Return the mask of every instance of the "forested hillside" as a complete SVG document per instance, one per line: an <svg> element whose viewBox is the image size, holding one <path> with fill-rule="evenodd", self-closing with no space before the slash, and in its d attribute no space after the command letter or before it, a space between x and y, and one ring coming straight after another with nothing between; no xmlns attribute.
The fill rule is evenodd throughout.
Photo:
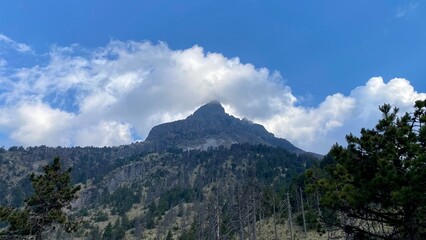
<svg viewBox="0 0 426 240"><path fill-rule="evenodd" d="M361 136L347 135L348 147L334 145L324 158L319 159L317 154L308 153L296 148L273 145L284 141L275 138L261 127L246 123L226 114L218 104L209 104L185 120L157 126L147 141L118 147L102 148L87 147L83 148L15 147L0 150L1 178L0 237L7 239L19 239L23 236L45 239L71 238L78 239L215 239L325 239L423 239L425 235L425 186L426 100L415 102L414 112L398 116L398 109L386 104L379 108L383 115L374 129L361 129ZM264 134L260 141L268 144L255 144L248 136ZM195 117L198 128L188 130ZM213 140L216 145L206 147ZM61 170L61 165L69 170Z"/></svg>
<svg viewBox="0 0 426 240"><path fill-rule="evenodd" d="M284 139L277 138L260 125L228 115L219 102L211 102L201 107L186 119L157 126L152 129L146 141L115 147L98 148L94 147L53 148L44 146L38 147L12 147L7 150L2 149L0 154L1 174L0 185L3 195L0 201L0 205L19 208L24 205L24 200L33 194L29 174L34 171L37 175L54 157L59 157L66 168L71 167L71 183L81 185L77 200L73 201L71 214L76 221L82 223L82 227L72 234L57 230L47 231L47 235L74 237L84 239L161 239L166 237L176 239L244 239L271 235L271 228L274 235L282 235L285 228L288 236L296 235L296 219L300 226L307 222L307 229L316 229L318 211L313 212L307 209L318 209L318 203L314 195L304 197L304 171L319 162L319 155L305 152ZM303 202L306 202L307 221L302 221L301 216Z"/></svg>
<svg viewBox="0 0 426 240"><path fill-rule="evenodd" d="M132 155L109 164L104 159L115 154L118 149L112 148L96 149L93 155L83 155L80 161L88 161L92 164L79 165L74 161L72 174L74 183L82 184L83 188L79 193L80 197L74 204L74 217L83 219L84 224L74 236L95 239L97 235L103 239L121 239L125 233L128 238L137 237L165 237L170 229L172 235L184 239L215 239L218 235L222 239L231 239L238 236L246 237L261 234L255 225L268 220L275 216L276 224L285 225L288 218L287 193L290 193L290 200L296 212L300 211L299 187L303 187L303 180L300 185L292 180L318 161L316 158L308 154L295 154L281 148L260 145L236 144L229 147L221 147L204 150L191 150L185 151L177 149L158 153L148 153ZM40 149L33 148L29 149L13 149L3 152L3 156L28 156L35 153L41 154ZM22 201L32 190L26 177L23 177L17 184L23 192ZM18 205L20 201L16 196L11 203ZM16 187L9 190L16 191ZM67 149L64 153L72 149Z"/></svg>

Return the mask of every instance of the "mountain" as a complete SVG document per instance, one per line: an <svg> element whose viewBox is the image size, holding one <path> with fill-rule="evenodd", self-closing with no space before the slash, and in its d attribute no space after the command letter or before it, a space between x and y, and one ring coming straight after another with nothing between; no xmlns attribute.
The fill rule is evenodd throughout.
<svg viewBox="0 0 426 240"><path fill-rule="evenodd" d="M318 163L318 156L303 151L284 139L277 138L262 126L227 114L219 102L214 101L201 107L185 119L156 126L152 129L145 141L122 146L97 148L93 147L12 147L7 150L0 148L0 205L19 207L32 191L28 175L33 172L39 173L43 165L51 162L54 157L59 156L64 167L72 167L72 182L82 186L78 199L73 204L72 214L85 222L76 234L59 237L55 235L50 239L164 239L168 231L179 239L236 239L237 235L245 239L254 239L257 233L260 239L270 239L272 234L268 231L258 232L246 231L256 224L263 224L262 229L273 229L269 224L276 206L271 206L272 202L287 202L286 194L290 192L293 208L298 209L297 190L304 187L305 179L302 173L311 166ZM285 230L285 209L280 205L277 225ZM113 225L115 238L108 238L108 225ZM315 202L315 195L311 195L309 202ZM6 225L0 221L0 232ZM311 211L316 207L311 204Z"/></svg>
<svg viewBox="0 0 426 240"><path fill-rule="evenodd" d="M217 101L213 101L201 107L185 119L159 125L152 128L145 142L156 150L164 150L170 148L180 148L185 150L192 149L198 149L205 150L211 147L225 146L228 147L234 144L248 143L254 145L259 144L276 147L280 147L291 152L300 154L305 152L285 139L277 138L271 133L266 130L262 125L257 124L245 119L241 120L226 113L222 105Z"/></svg>

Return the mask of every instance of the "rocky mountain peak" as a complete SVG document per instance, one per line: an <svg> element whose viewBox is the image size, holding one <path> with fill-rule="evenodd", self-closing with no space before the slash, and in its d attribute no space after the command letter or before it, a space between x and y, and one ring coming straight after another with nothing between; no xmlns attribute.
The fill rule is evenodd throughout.
<svg viewBox="0 0 426 240"><path fill-rule="evenodd" d="M156 126L151 130L146 139L145 144L151 146L156 151L170 148L193 149L206 149L210 147L225 146L230 146L233 144L247 143L256 145L261 144L269 146L281 147L291 152L300 153L305 152L298 148L285 139L277 138L271 133L266 130L263 126L246 120L242 120L226 113L222 105L217 101L212 101L202 106L185 119L173 122L161 124Z"/></svg>
<svg viewBox="0 0 426 240"><path fill-rule="evenodd" d="M226 117L230 117L229 116L225 111L225 110L219 101L212 101L197 109L194 113L187 118L188 119L214 119Z"/></svg>

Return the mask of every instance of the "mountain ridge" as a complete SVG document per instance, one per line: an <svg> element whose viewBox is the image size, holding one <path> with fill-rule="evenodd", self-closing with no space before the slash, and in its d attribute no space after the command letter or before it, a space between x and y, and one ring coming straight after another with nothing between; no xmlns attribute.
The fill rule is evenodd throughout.
<svg viewBox="0 0 426 240"><path fill-rule="evenodd" d="M228 147L234 144L243 143L256 144L263 144L269 146L280 147L297 154L306 153L302 149L298 148L286 139L278 138L264 128L264 126L257 124L245 119L240 119L226 113L220 102L216 101L212 101L197 109L195 112L184 119L158 125L152 128L144 142L149 145L154 146L155 150L164 150L168 148L180 148L185 150L192 149L198 149L205 150L211 147L225 146Z"/></svg>

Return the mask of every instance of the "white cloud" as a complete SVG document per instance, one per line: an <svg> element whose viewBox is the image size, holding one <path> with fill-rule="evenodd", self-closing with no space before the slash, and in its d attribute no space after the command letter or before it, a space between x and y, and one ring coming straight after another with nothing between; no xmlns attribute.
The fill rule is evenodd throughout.
<svg viewBox="0 0 426 240"><path fill-rule="evenodd" d="M351 92L351 97L357 99L358 110L356 113L360 119L368 119L372 117L376 117L380 114L377 110L379 106L386 102L399 107L402 112L410 111L413 106L415 101L419 99L426 99L426 94L416 92L408 80L401 78L395 78L386 83L385 83L381 77L376 77L370 79L365 86L358 87Z"/></svg>
<svg viewBox="0 0 426 240"><path fill-rule="evenodd" d="M290 105L287 109L280 112L268 119L256 119L254 120L265 125L267 129L275 133L279 136L284 136L297 145L305 149L309 149L313 151L324 152L324 148L331 146L333 142L325 143L323 139L327 137L330 131L343 126L347 117L351 114L355 107L355 99L350 97L346 97L339 93L327 97L317 108L307 108Z"/></svg>
<svg viewBox="0 0 426 240"><path fill-rule="evenodd" d="M386 103L396 106L400 108L400 113L410 112L416 100L422 99L426 99L426 93L422 93L416 92L408 80L401 78L395 78L385 83L381 77L374 77L367 81L366 85L358 87L351 92L349 96L345 96L341 94L335 94L327 97L318 107L314 108L294 107L290 109L294 112L283 112L271 119L264 120L260 119L257 121L266 125L269 130L281 136L285 136L299 146L308 150L324 153L336 142L344 145L344 138L346 134L351 133L358 134L363 126L369 128L374 126L381 116L378 107Z"/></svg>
<svg viewBox="0 0 426 240"><path fill-rule="evenodd" d="M99 124L90 126L87 128L83 128L77 131L76 136L76 141L79 145L88 146L104 146L119 145L131 142L132 140L131 131L131 127L129 124L112 121L107 122L102 120Z"/></svg>
<svg viewBox="0 0 426 240"><path fill-rule="evenodd" d="M298 100L286 85L278 72L271 72L265 68L257 68L250 64L241 63L238 58L227 58L217 53L206 53L198 46L183 50L173 50L163 43L111 41L107 46L92 50L84 50L85 54L80 54L77 45L64 48L56 47L49 53L51 57L47 64L24 69L17 69L12 74L0 76L0 88L1 116L7 112L7 118L0 116L0 130L18 144L31 145L90 145L97 146L127 144L136 138L145 138L149 131L154 125L183 118L190 114L198 107L212 100L220 100L229 112L239 117L245 117L261 124L278 136L286 138L306 150L325 153L334 142L343 140L346 133L357 132L364 126L373 126L379 117L377 107L387 101L408 110L416 98L426 98L425 94L416 92L406 79L394 79L386 83L380 78L372 78L364 85L353 90L348 97L338 93L329 96L316 107L305 107L298 105Z"/></svg>
<svg viewBox="0 0 426 240"><path fill-rule="evenodd" d="M22 53L26 52L30 52L32 51L31 47L25 44L17 42L2 34L0 34L0 45L1 43L5 44L10 47L19 52L23 52Z"/></svg>
<svg viewBox="0 0 426 240"><path fill-rule="evenodd" d="M52 146L62 146L70 145L70 126L75 118L73 114L67 113L58 109L53 109L49 106L36 100L33 102L23 102L13 107L1 109L0 114L3 116L0 119L0 126L7 127L9 130L10 137L13 141L27 146L30 145L38 145L42 144Z"/></svg>

